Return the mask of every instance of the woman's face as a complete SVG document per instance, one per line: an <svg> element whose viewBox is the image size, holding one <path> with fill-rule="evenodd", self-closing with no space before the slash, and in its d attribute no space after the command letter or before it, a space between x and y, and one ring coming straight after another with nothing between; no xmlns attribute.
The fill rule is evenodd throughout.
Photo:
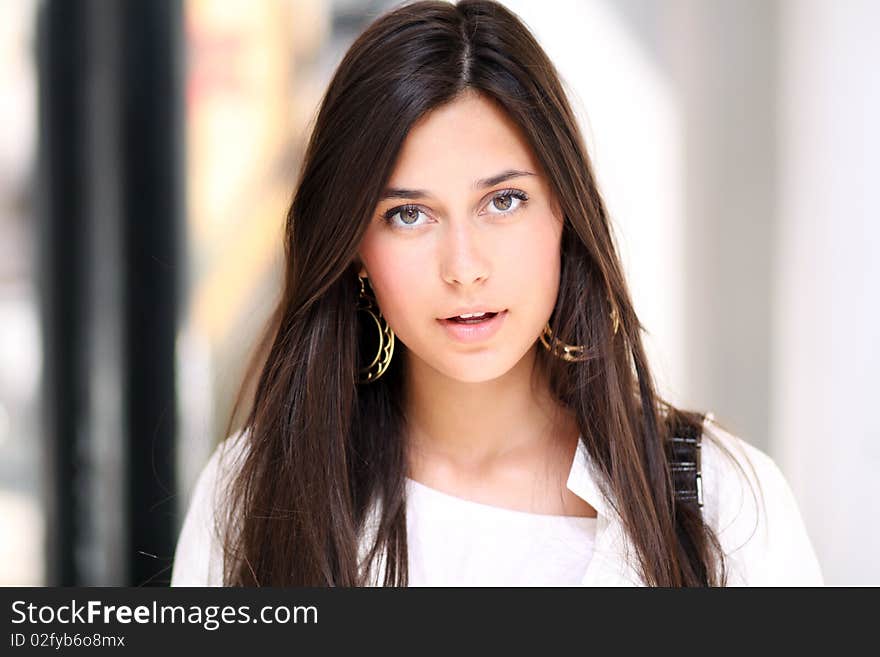
<svg viewBox="0 0 880 657"><path fill-rule="evenodd" d="M484 97L469 93L425 116L410 130L385 191L394 195L380 200L360 248L361 276L368 276L385 320L414 357L448 377L464 382L485 382L507 373L534 346L555 305L559 285L562 218L547 181L526 140L500 107ZM471 308L502 312L488 326L449 325L445 319ZM510 171L516 174L501 180L490 180Z"/></svg>

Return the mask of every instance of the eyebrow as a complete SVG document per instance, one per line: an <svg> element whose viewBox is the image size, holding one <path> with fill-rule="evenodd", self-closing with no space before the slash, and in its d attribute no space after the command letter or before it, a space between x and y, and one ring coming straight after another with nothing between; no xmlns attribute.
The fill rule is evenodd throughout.
<svg viewBox="0 0 880 657"><path fill-rule="evenodd" d="M535 176L536 174L529 171L510 169L490 177L478 180L474 183L473 188L478 189L489 187L513 178L524 176ZM380 200L396 198L401 199L428 198L433 198L432 194L426 190L399 188L387 188L381 193Z"/></svg>

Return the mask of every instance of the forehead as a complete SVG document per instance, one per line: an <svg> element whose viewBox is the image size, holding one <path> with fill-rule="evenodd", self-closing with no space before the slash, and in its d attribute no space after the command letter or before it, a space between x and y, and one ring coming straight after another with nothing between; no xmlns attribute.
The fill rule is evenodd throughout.
<svg viewBox="0 0 880 657"><path fill-rule="evenodd" d="M410 130L400 152L389 182L393 186L417 186L429 189L436 189L446 185L462 185L470 187L475 180L496 174L507 169L522 169L541 174L539 165L521 129L496 102L476 93L467 93L423 116Z"/></svg>

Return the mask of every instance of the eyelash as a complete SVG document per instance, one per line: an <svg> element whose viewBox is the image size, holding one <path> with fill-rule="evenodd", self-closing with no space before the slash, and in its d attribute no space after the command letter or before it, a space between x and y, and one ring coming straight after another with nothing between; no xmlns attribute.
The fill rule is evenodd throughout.
<svg viewBox="0 0 880 657"><path fill-rule="evenodd" d="M520 190L512 189L505 189L495 194L489 200L489 204L493 203L495 199L510 197L518 199L520 202L516 207L510 210L493 213L497 216L504 216L513 214L520 209L527 203L529 199L528 195ZM419 227L420 224L394 224L392 220L395 215L406 211L415 210L424 213L421 206L412 204L405 204L407 205L397 206L383 213L382 217L386 223L396 228L401 228L405 230Z"/></svg>

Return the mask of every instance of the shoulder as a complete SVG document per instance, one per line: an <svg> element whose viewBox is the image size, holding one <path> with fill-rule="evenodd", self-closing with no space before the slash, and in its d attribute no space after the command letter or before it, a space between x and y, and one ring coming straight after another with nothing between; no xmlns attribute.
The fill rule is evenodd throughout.
<svg viewBox="0 0 880 657"><path fill-rule="evenodd" d="M705 421L701 451L701 464L704 504L703 511L706 521L715 532L725 556L729 584L769 586L822 585L823 580L819 564L790 485L774 460L766 453L720 426L710 414Z"/></svg>
<svg viewBox="0 0 880 657"><path fill-rule="evenodd" d="M222 529L224 518L224 493L228 488L247 451L248 443L246 433L239 431L218 444L197 478L181 528L175 551L172 571L171 586L221 586L223 558L222 541Z"/></svg>

